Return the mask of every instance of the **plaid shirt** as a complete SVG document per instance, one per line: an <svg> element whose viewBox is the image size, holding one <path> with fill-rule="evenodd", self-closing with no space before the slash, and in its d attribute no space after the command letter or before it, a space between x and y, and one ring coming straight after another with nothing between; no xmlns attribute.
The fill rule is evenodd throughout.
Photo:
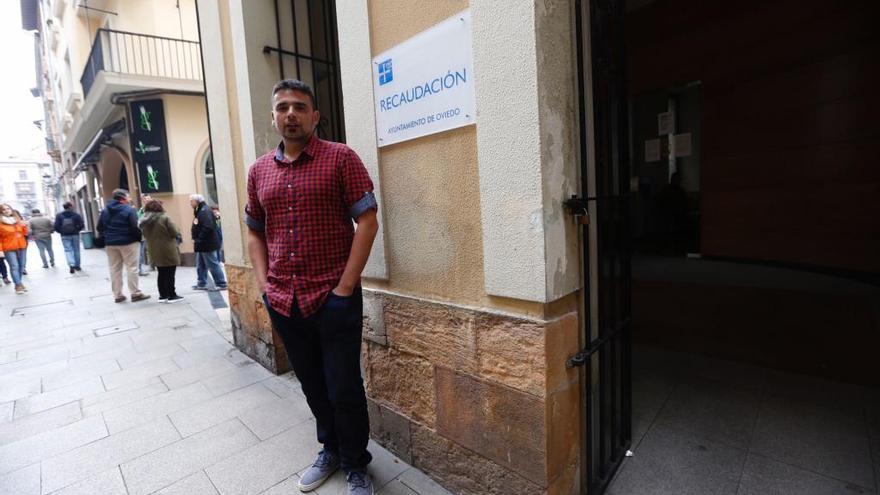
<svg viewBox="0 0 880 495"><path fill-rule="evenodd" d="M245 210L245 220L250 229L263 232L268 248L268 273L266 290L269 303L279 313L288 317L295 297L302 316L307 317L317 312L323 304L328 294L339 282L350 254L354 232L353 221L366 211L377 208L372 181L357 154L344 144L326 141L313 137L297 159L292 162L285 160L283 142L273 151L257 159L248 172L248 203Z"/></svg>

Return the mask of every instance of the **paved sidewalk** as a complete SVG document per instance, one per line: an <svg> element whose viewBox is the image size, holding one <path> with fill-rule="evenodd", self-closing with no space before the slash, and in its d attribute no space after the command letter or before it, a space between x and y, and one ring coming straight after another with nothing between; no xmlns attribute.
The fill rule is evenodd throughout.
<svg viewBox="0 0 880 495"><path fill-rule="evenodd" d="M32 245L28 255L27 294L16 296L11 286L0 287L0 494L179 495L220 494L295 494L298 475L310 465L319 449L314 432L314 422L295 377L274 375L232 347L225 294L189 290L195 279L194 268L178 268L177 287L186 300L176 304L157 303L156 273L140 278L141 289L154 296L148 301L114 304L103 250L83 250L83 273L69 275L59 239L55 239L56 268L42 269L37 249ZM374 459L370 467L378 493L389 495L445 495L449 492L375 443L370 446ZM345 493L344 477L340 472L314 493L324 495Z"/></svg>

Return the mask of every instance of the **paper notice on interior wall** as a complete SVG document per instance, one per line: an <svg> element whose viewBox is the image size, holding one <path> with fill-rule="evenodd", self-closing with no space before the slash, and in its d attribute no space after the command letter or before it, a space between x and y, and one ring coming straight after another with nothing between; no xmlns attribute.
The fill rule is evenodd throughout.
<svg viewBox="0 0 880 495"><path fill-rule="evenodd" d="M675 132L674 125L674 112L664 112L658 114L658 135L664 135L671 134Z"/></svg>
<svg viewBox="0 0 880 495"><path fill-rule="evenodd" d="M674 157L686 157L692 155L692 144L691 133L684 133L673 136L673 141Z"/></svg>
<svg viewBox="0 0 880 495"><path fill-rule="evenodd" d="M645 162L647 163L660 161L661 154L660 153L660 139L645 140Z"/></svg>

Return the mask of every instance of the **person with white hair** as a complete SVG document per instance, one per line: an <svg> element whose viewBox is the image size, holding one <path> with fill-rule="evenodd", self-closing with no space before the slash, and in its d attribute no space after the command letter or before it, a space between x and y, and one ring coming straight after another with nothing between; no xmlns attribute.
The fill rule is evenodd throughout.
<svg viewBox="0 0 880 495"><path fill-rule="evenodd" d="M227 282L217 255L220 245L216 224L213 213L206 203L204 197L199 194L191 194L190 203L193 209L194 217L191 232L196 258L197 282L192 288L198 290L208 290L207 278L209 272L213 280L215 287L219 290L227 290Z"/></svg>

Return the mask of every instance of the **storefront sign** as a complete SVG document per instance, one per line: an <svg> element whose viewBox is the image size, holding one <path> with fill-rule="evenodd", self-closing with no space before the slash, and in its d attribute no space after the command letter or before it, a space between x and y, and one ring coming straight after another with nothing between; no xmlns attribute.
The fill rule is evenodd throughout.
<svg viewBox="0 0 880 495"><path fill-rule="evenodd" d="M131 124L130 137L141 190L142 193L173 192L165 124L163 103L161 99L133 101L129 103L130 107Z"/></svg>
<svg viewBox="0 0 880 495"><path fill-rule="evenodd" d="M475 120L475 103L471 24L470 10L467 10L444 21L379 55L373 59L374 92L378 140L379 147L472 124Z"/></svg>

